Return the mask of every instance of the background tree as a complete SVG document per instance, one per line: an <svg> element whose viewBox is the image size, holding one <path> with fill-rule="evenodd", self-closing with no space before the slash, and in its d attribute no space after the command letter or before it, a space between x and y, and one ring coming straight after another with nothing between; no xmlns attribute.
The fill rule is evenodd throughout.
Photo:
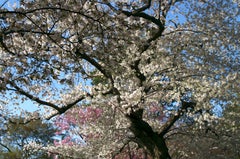
<svg viewBox="0 0 240 159"><path fill-rule="evenodd" d="M1 98L11 99L11 103L28 100L32 100L46 110L42 118L50 119L56 115L65 113L77 104L89 103L103 111L104 127L100 123L92 123L88 130L89 134L97 131L101 137L94 144L90 142L83 146L72 147L74 151L83 152L86 158L96 157L107 158L113 157L116 153L129 147L133 149L139 148L153 158L170 159L167 137L183 118L188 118L194 121L200 129L206 122L210 124L217 118L211 111L214 107L212 100L221 101L238 105L236 94L239 90L239 47L239 19L238 4L231 0L187 1L176 0L112 1L105 0L87 1L66 1L36 0L34 1L20 1L18 6L12 9L0 8L1 23L0 40L1 48L0 53L1 57L0 64L4 68L0 77ZM165 110L166 118L160 122L147 115L152 103L156 103L159 112ZM53 147L49 146L44 149L51 152ZM94 86L89 83L94 82ZM97 81L93 79L102 79Z"/></svg>
<svg viewBox="0 0 240 159"><path fill-rule="evenodd" d="M21 117L16 116L12 117L7 118L9 119L4 118L4 124L1 130L2 132L0 137L1 145L1 152L0 157L3 158L48 158L48 154L46 154L46 152L41 151L41 149L33 151L34 152L29 151L26 148L27 145L34 142L35 143L45 145L45 146L49 144L49 143L53 143L53 136L55 135L55 131L56 131L51 124L47 123L44 122L40 120L36 120L28 121L28 123L24 123L25 118Z"/></svg>

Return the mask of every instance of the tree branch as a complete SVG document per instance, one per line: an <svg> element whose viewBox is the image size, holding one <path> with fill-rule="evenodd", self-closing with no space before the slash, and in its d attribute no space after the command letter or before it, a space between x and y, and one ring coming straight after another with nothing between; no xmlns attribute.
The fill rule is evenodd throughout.
<svg viewBox="0 0 240 159"><path fill-rule="evenodd" d="M86 54L85 53L81 53L79 49L77 49L75 53L77 56L85 60L91 64L98 70L107 78L111 80L113 80L110 74L109 75L105 69L103 69L103 68L99 63L92 58Z"/></svg>
<svg viewBox="0 0 240 159"><path fill-rule="evenodd" d="M133 11L134 14L136 14L144 11L149 8L150 8L151 4L151 0L148 0L146 5L144 5L144 6Z"/></svg>
<svg viewBox="0 0 240 159"><path fill-rule="evenodd" d="M10 0L4 0L6 1L2 3L0 7L0 8L4 8L2 7Z"/></svg>
<svg viewBox="0 0 240 159"><path fill-rule="evenodd" d="M8 152L13 152L9 149L11 148L9 148L5 145L1 143L0 144L1 146L8 150Z"/></svg>
<svg viewBox="0 0 240 159"><path fill-rule="evenodd" d="M170 129L175 123L183 114L188 108L194 108L196 104L197 103L191 102L186 102L182 100L182 107L178 110L177 114L169 118L169 120L162 126L161 131L159 134L160 136L164 136Z"/></svg>
<svg viewBox="0 0 240 159"><path fill-rule="evenodd" d="M75 53L77 56L85 60L91 64L105 76L106 78L110 80L111 84L111 88L107 91L103 93L103 95L112 94L118 95L118 100L120 100L120 94L118 90L114 87L114 81L111 74L104 69L103 66L102 66L95 60L85 53L81 53L80 50L77 49Z"/></svg>
<svg viewBox="0 0 240 159"><path fill-rule="evenodd" d="M46 35L55 35L53 33L40 31L34 30L19 29L17 30L7 30L2 34L6 35L14 33L32 33Z"/></svg>
<svg viewBox="0 0 240 159"><path fill-rule="evenodd" d="M57 105L53 104L53 103L42 100L35 96L34 96L31 94L25 91L18 86L17 85L17 84L13 82L8 80L7 83L8 83L14 88L15 88L14 92L15 91L19 93L40 104L48 106L56 110L57 110L58 113L54 114L51 118L59 114L62 114L75 105L79 102L83 100L88 96L92 97L88 92L87 95L83 95L81 96L77 99L71 103L68 104L62 107L60 107ZM4 79L0 77L0 80L4 81Z"/></svg>
<svg viewBox="0 0 240 159"><path fill-rule="evenodd" d="M56 105L52 103L48 102L42 100L37 97L36 97L29 93L25 91L18 86L13 82L8 80L8 83L13 87L17 90L16 91L32 100L40 104L44 105L49 106L60 112L61 112L61 108L60 108Z"/></svg>
<svg viewBox="0 0 240 159"><path fill-rule="evenodd" d="M59 114L62 114L75 105L79 102L83 100L84 98L85 100L85 96L82 96L80 97L71 103L69 103L69 104L65 106L60 108ZM89 96L90 96L90 95L89 94Z"/></svg>
<svg viewBox="0 0 240 159"><path fill-rule="evenodd" d="M136 17L140 17L150 21L155 24L160 28L164 28L164 24L159 20L154 17L143 12L137 13L135 13L127 11L122 10L121 12L127 16L129 17L131 16Z"/></svg>
<svg viewBox="0 0 240 159"><path fill-rule="evenodd" d="M3 41L4 39L3 38L3 34L2 36L0 32L0 47L4 47L2 48L6 50L6 51L12 55L15 55L15 53L10 50L9 49Z"/></svg>
<svg viewBox="0 0 240 159"><path fill-rule="evenodd" d="M115 8L114 6L109 3L105 3L108 7L116 12L121 13L122 13L128 17L132 16L135 17L140 17L153 23L158 26L158 31L155 33L154 33L152 37L148 39L141 49L141 53L145 51L149 48L151 42L155 40L161 36L165 28L165 24L159 19L155 18L155 17L148 14L144 12L146 9L150 8L151 4L151 0L148 0L147 4L144 6L131 12L132 11L128 11Z"/></svg>
<svg viewBox="0 0 240 159"><path fill-rule="evenodd" d="M160 28L161 28L160 30L164 29L164 24L158 19L154 17L143 12L144 10L148 9L151 5L151 0L148 0L148 4L144 6L143 7L136 10L132 12L123 10L117 9L109 3L106 3L107 6L110 6L108 7L117 12L118 12L122 13L129 17L132 16L137 17L141 17L145 19L150 21L155 24Z"/></svg>
<svg viewBox="0 0 240 159"><path fill-rule="evenodd" d="M35 12L45 10L58 10L67 12L72 13L79 14L85 17L94 21L99 21L97 20L92 17L82 13L79 11L70 10L66 8L56 7L39 7L41 8L37 8L30 10L28 10L24 12L25 11L10 11L8 10L0 11L0 14L4 14L8 13L13 14L20 14L26 16L26 14L34 13Z"/></svg>
<svg viewBox="0 0 240 159"><path fill-rule="evenodd" d="M81 97L69 104L63 107L59 108L61 110L57 110L59 111L47 117L46 120L50 120L52 118L56 116L64 113L75 105L79 102L85 99L87 97L83 96L81 96ZM90 96L92 99L92 95L88 94L86 96Z"/></svg>
<svg viewBox="0 0 240 159"><path fill-rule="evenodd" d="M142 86L144 81L146 80L146 78L142 72L141 72L139 68L139 64L141 60L141 59L137 60L133 63L135 64L130 65L131 69L133 69L136 76L139 80L139 85Z"/></svg>
<svg viewBox="0 0 240 159"><path fill-rule="evenodd" d="M124 140L123 145L120 149L113 153L112 158L113 159L118 155L123 152L124 148L132 141L129 139L125 141Z"/></svg>

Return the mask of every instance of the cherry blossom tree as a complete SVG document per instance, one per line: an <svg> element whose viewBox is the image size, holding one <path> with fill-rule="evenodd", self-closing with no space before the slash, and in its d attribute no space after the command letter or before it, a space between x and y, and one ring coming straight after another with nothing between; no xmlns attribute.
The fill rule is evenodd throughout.
<svg viewBox="0 0 240 159"><path fill-rule="evenodd" d="M203 0L199 1L177 0L129 0L123 1L119 0L79 0L71 1L61 0L57 1L49 0L22 0L14 7L6 9L2 3L0 11L0 65L1 69L0 84L1 99L9 99L4 106L21 104L22 101L30 100L34 102L41 108L40 115L30 115L28 119L35 118L51 119L56 116L72 110L78 104L88 111L101 111L99 118L95 113L96 120L87 120L88 126L82 122L78 132L83 135L88 135L85 145L80 144L62 148L61 152L70 157L77 157L80 153L86 158L113 158L127 148L139 150L152 158L171 159L169 151L167 138L182 119L191 119L200 128L204 128L206 123L211 124L217 117L211 112L215 106L211 101L221 101L237 105L236 94L239 90L239 10L239 2L228 0ZM157 105L154 109L160 113L164 111L165 117L161 120L154 119L149 113L153 103ZM45 150L56 153L56 147L46 146ZM36 148L43 145L32 144ZM84 117L84 113L78 115ZM89 104L94 107L88 108ZM95 84L91 84L94 80Z"/></svg>

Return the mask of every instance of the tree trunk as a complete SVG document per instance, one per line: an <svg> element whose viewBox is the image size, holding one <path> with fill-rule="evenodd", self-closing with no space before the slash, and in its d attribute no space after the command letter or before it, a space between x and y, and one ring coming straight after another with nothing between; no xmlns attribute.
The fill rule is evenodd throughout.
<svg viewBox="0 0 240 159"><path fill-rule="evenodd" d="M160 135L152 130L151 126L146 122L141 119L140 116L136 116L136 114L135 113L131 113L131 114L127 116L131 122L130 130L132 131L135 136L134 141L147 151L151 156L154 159L171 159L170 155L169 154L167 146L164 139L163 135Z"/></svg>

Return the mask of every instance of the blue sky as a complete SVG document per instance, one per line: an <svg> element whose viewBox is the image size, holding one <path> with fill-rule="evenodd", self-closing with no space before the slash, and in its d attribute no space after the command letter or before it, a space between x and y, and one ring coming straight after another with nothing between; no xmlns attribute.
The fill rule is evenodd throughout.
<svg viewBox="0 0 240 159"><path fill-rule="evenodd" d="M19 5L19 0L0 0L0 5L1 7L4 3L5 5L3 6L9 9L12 8L10 6L15 4L18 5Z"/></svg>

